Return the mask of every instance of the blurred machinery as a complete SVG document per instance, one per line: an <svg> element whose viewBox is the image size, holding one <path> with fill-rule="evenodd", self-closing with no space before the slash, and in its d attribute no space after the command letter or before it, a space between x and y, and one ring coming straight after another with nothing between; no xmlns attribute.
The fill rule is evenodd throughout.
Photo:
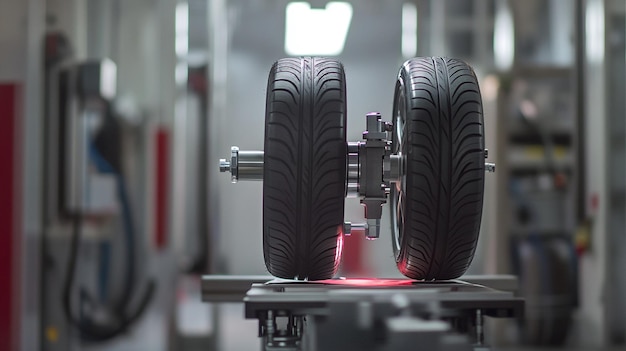
<svg viewBox="0 0 626 351"><path fill-rule="evenodd" d="M130 175L125 166L123 124L113 111L112 103L116 93L116 65L110 60L95 60L79 63L69 63L63 58L69 56L68 44L60 34L50 34L46 43L47 65L47 100L45 176L44 239L44 322L49 350L67 350L74 342L101 342L123 335L142 315L154 295L155 283L152 279L145 286L142 282L137 256L141 249L137 235L137 220L128 183Z"/></svg>
<svg viewBox="0 0 626 351"><path fill-rule="evenodd" d="M178 311L182 296L199 294L199 280L193 276L209 269L207 203L207 174L206 170L208 90L206 62L199 58L192 62L181 52L178 61L174 53L174 38L168 38L162 50L174 57L166 61L153 47L127 48L126 43L137 44L130 33L142 32L159 14L174 13L168 26L159 21L164 33L175 33L190 16L172 1L138 23L136 18L154 3L81 1L85 7L74 6L72 0L47 4L47 35L43 43L45 117L42 135L44 140L43 201L41 299L41 346L45 350L98 349L102 347L151 348L184 347L185 336ZM147 341L140 333L156 324L163 330ZM177 73L175 82L172 75L152 73L168 68ZM164 284L172 285L170 290L156 289ZM155 41L161 35L151 32ZM110 56L115 59L90 59ZM206 318L212 317L207 309Z"/></svg>
<svg viewBox="0 0 626 351"><path fill-rule="evenodd" d="M514 1L510 6L514 15L515 31L514 35L516 56L510 72L501 76L497 110L501 120L499 131L498 150L502 152L501 184L507 191L499 197L500 208L506 208L505 215L499 218L499 230L508 235L508 242L500 248L510 253L511 272L518 275L523 288L519 292L526 300L526 318L519 323L523 343L535 345L563 345L571 339L576 310L579 305L579 253L575 246L575 232L587 219L585 205L588 195L586 191L583 114L584 88L582 79L584 24L582 2L531 3L526 6Z"/></svg>
<svg viewBox="0 0 626 351"><path fill-rule="evenodd" d="M520 293L527 298L526 315L523 325L523 334L526 342L541 345L560 345L565 342L577 303L578 267L573 238L576 224L574 203L576 189L574 176L576 172L575 143L576 127L571 85L573 77L571 69L542 69L534 68L515 71L502 96L504 109L501 113L507 123L507 163L504 167L509 181L511 250L513 272L519 275L523 286Z"/></svg>

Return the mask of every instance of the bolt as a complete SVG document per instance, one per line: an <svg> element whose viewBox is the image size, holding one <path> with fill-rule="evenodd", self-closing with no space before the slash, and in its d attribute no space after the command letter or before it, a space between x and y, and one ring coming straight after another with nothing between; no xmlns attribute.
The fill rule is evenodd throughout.
<svg viewBox="0 0 626 351"><path fill-rule="evenodd" d="M351 222L344 222L344 231L343 231L345 236L349 236L351 235L352 227Z"/></svg>
<svg viewBox="0 0 626 351"><path fill-rule="evenodd" d="M220 164L220 172L229 172L231 168L231 163L225 159L221 159L219 160Z"/></svg>
<svg viewBox="0 0 626 351"><path fill-rule="evenodd" d="M268 345L272 345L274 340L274 334L276 330L276 323L275 318L274 311L270 310L267 311L266 325L265 329L267 338L267 341Z"/></svg>
<svg viewBox="0 0 626 351"><path fill-rule="evenodd" d="M485 149L484 152L484 158L487 159L488 157L488 149Z"/></svg>
<svg viewBox="0 0 626 351"><path fill-rule="evenodd" d="M477 345L483 345L484 341L483 319L482 309L477 309L476 312L476 341Z"/></svg>
<svg viewBox="0 0 626 351"><path fill-rule="evenodd" d="M410 308L410 302L407 296L404 294L396 293L398 294L394 294L391 298L391 302L394 307L399 311L402 312L411 312L407 310Z"/></svg>

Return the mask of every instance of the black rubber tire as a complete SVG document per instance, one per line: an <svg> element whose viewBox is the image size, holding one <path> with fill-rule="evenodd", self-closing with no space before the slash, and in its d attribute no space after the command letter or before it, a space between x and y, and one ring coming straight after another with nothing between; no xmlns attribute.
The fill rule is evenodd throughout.
<svg viewBox="0 0 626 351"><path fill-rule="evenodd" d="M575 299L574 292L576 288L574 284L574 273L571 255L573 251L569 249L567 241L562 238L555 237L545 241L547 258L550 262L549 267L543 267L544 270L549 269L550 280L549 281L549 293L548 297L553 299L553 305L547 307L550 325L546 345L555 346L561 346L565 344L573 321L574 303Z"/></svg>
<svg viewBox="0 0 626 351"><path fill-rule="evenodd" d="M321 58L286 58L276 62L271 69L268 82L265 124L263 204L263 248L266 267L272 275L285 279L317 280L331 278L337 271L341 257L344 216L344 199L346 192L346 162L347 154L346 131L346 94L344 69L339 61Z"/></svg>
<svg viewBox="0 0 626 351"><path fill-rule="evenodd" d="M575 271L573 265L571 244L563 237L542 237L535 236L526 238L514 240L516 272L520 279L520 294L525 300L525 309L524 318L519 324L523 342L528 345L539 346L563 346L566 342L571 328L576 297L574 292L576 288Z"/></svg>
<svg viewBox="0 0 626 351"><path fill-rule="evenodd" d="M407 277L420 280L445 280L458 278L466 272L473 258L479 234L483 202L484 178L485 167L482 101L477 80L472 68L460 60L444 58L416 58L408 61L401 67L398 77L394 99L394 116L404 113L403 142L393 139L394 149L401 145L402 152L406 157L406 174L401 189L392 189L393 193L403 191L403 225L394 234L394 252L398 268Z"/></svg>

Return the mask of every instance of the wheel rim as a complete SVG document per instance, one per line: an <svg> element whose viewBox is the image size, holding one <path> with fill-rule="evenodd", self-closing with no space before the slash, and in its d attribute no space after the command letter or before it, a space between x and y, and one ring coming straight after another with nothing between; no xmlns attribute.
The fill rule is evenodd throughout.
<svg viewBox="0 0 626 351"><path fill-rule="evenodd" d="M402 238L404 233L406 206L406 173L400 179L400 181L391 186L390 200L390 204L392 227L392 240L396 254L400 253ZM406 104L405 97L403 93L403 84L400 80L396 90L397 103L395 104L394 115L394 126L392 136L392 152L401 156L407 154L406 116Z"/></svg>

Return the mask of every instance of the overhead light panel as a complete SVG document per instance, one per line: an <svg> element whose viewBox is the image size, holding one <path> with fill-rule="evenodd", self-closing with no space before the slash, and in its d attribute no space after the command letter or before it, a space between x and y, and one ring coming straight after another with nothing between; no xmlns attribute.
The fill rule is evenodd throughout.
<svg viewBox="0 0 626 351"><path fill-rule="evenodd" d="M604 45L605 39L605 24L604 5L602 0L589 0L586 5L585 32L586 38L585 42L586 46L586 55L589 62L596 64L603 62L605 49Z"/></svg>
<svg viewBox="0 0 626 351"><path fill-rule="evenodd" d="M178 57L184 57L188 54L189 38L189 8L187 2L181 2L176 5L175 14L175 51Z"/></svg>
<svg viewBox="0 0 626 351"><path fill-rule="evenodd" d="M341 54L344 48L345 42L349 29L352 17L353 10L351 4L346 2L329 2L324 9L312 9L309 3L305 2L290 2L286 8L285 47L286 54L294 56L312 55L335 56Z"/></svg>
<svg viewBox="0 0 626 351"><path fill-rule="evenodd" d="M509 6L506 0L499 0L496 4L496 10L494 24L494 30L493 45L495 64L499 70L504 71L510 70L514 62L515 48L515 41L513 17Z"/></svg>

